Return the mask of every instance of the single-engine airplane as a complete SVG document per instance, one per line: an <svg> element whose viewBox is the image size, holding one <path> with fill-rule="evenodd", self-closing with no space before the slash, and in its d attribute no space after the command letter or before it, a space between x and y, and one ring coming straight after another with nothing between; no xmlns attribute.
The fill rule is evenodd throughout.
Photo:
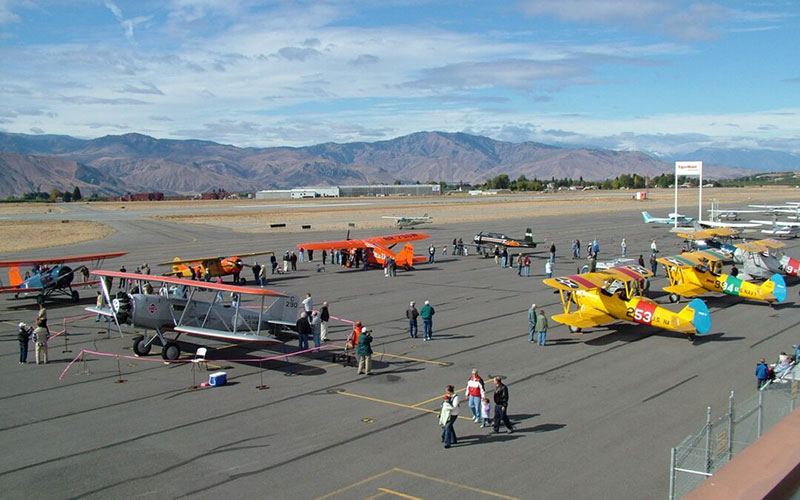
<svg viewBox="0 0 800 500"><path fill-rule="evenodd" d="M396 226L400 229L408 228L417 225L432 223L432 218L426 213L422 216L382 216L382 218L387 219L391 219L395 220Z"/></svg>
<svg viewBox="0 0 800 500"><path fill-rule="evenodd" d="M708 308L701 299L694 299L687 306L677 313L662 307L652 300L638 295L639 280L653 276L651 272L639 265L629 265L598 272L545 279L544 284L557 289L560 295L564 313L552 316L553 321L568 325L571 332L579 332L584 328L599 326L620 320L643 324L687 334L690 340L694 340L695 336L708 333L711 326L711 320Z"/></svg>
<svg viewBox="0 0 800 500"><path fill-rule="evenodd" d="M786 283L778 273L762 284L747 281L735 276L722 273L722 262L731 260L730 256L716 250L711 249L660 258L656 259L665 268L670 285L663 289L669 293L669 302L678 302L681 297L693 297L710 292L716 292L770 303L777 302L783 302L786 298Z"/></svg>
<svg viewBox="0 0 800 500"><path fill-rule="evenodd" d="M139 283L146 282L160 282L165 293L151 294L118 292L112 296L104 279L99 280L107 307L86 307L86 311L112 318L122 335L120 324L128 324L154 331L152 335L138 335L133 338L133 352L140 356L148 355L154 342L158 340L162 347L162 357L167 360L176 360L180 355L180 348L176 341L182 333L226 341L240 342L281 343L275 336L281 328L295 326L298 315L298 298L294 295L266 289L241 287L233 285L199 282L177 278L111 271L95 271L91 273L101 277L129 279ZM238 299L226 305L221 299L224 292L237 294ZM243 298L248 296L257 298L255 307L242 306ZM215 293L210 300L202 301L195 297L204 293ZM175 338L170 340L166 335L167 330L176 332ZM265 302L268 297L276 299L265 309ZM176 287L172 290L168 289L169 284Z"/></svg>
<svg viewBox="0 0 800 500"><path fill-rule="evenodd" d="M531 228L526 228L525 236L521 239L510 237L502 233L490 232L485 233L481 232L474 234L473 241L478 249L485 248L492 245L502 246L512 248L536 248L537 244L533 239L533 233Z"/></svg>
<svg viewBox="0 0 800 500"><path fill-rule="evenodd" d="M71 263L82 262L93 263L94 268L100 267L105 259L116 258L127 254L127 252L111 252L106 253L39 259L27 259L11 261L0 261L0 267L9 267L9 274L10 286L0 287L0 293L14 293L16 299L21 295L28 295L35 296L37 303L43 304L46 299L52 296L59 295L68 297L77 303L80 299L79 292L72 287L96 285L98 281L92 280L75 281L75 273L80 272L88 266L79 266L73 269L66 264ZM32 266L32 271L28 277L21 275L20 266Z"/></svg>
<svg viewBox="0 0 800 500"><path fill-rule="evenodd" d="M668 214L668 217L664 218L652 217L647 211L643 211L642 214L643 219L646 224L656 223L657 224L669 224L674 225L677 219L678 225L686 225L691 224L694 220L693 218L679 214L673 213Z"/></svg>
<svg viewBox="0 0 800 500"><path fill-rule="evenodd" d="M366 258L367 266L379 267L383 265L387 257L392 257L397 266L408 270L418 263L426 262L428 258L420 256L414 256L414 249L412 244L406 242L422 240L429 238L429 234L413 232L357 239L349 239L349 232L346 240L303 243L297 246L305 249L317 250L340 251L345 250L349 251L358 249L362 250L362 258ZM398 253L393 251L394 246L401 243L406 243Z"/></svg>
<svg viewBox="0 0 800 500"><path fill-rule="evenodd" d="M244 286L246 283L246 279L239 276L245 264L241 258L262 255L270 255L275 253L271 251L264 251L239 254L232 256L221 256L205 257L181 259L180 257L175 257L173 261L160 263L156 265L163 266L172 266L172 271L163 274L166 276L187 277L192 277L192 269L194 269L198 278L204 277L207 271L210 277L214 278L222 276L233 275L234 283Z"/></svg>

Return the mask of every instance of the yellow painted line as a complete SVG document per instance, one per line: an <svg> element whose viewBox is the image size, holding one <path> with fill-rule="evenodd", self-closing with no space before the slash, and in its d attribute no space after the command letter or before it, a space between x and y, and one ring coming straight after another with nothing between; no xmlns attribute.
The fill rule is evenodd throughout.
<svg viewBox="0 0 800 500"><path fill-rule="evenodd" d="M389 469L381 473L371 476L359 481L352 484L339 489L320 497L318 497L314 500L324 500L339 494L356 487L369 482L394 472L394 469Z"/></svg>
<svg viewBox="0 0 800 500"><path fill-rule="evenodd" d="M464 489L496 498L499 498L509 500L521 500L521 499L496 493L494 492L472 487L446 480L398 468L394 468L393 471L428 480L454 487Z"/></svg>
<svg viewBox="0 0 800 500"><path fill-rule="evenodd" d="M433 398L417 403L411 406L421 406L421 405L429 403L441 398L443 396L441 395L440 395ZM462 388L461 388L454 391L455 393L459 393L462 391L466 390L466 387Z"/></svg>
<svg viewBox="0 0 800 500"><path fill-rule="evenodd" d="M391 490L384 488L378 488L378 490L398 497L410 500L425 500L421 498L409 495L392 490Z"/></svg>
<svg viewBox="0 0 800 500"><path fill-rule="evenodd" d="M377 356L384 356L391 357L430 364L434 364L442 366L448 366L452 363L428 360L400 355L393 354L387 353L377 353L377 352L373 354L373 360Z"/></svg>
<svg viewBox="0 0 800 500"><path fill-rule="evenodd" d="M385 492L381 492L365 499L366 500L374 500L384 496L388 494Z"/></svg>
<svg viewBox="0 0 800 500"><path fill-rule="evenodd" d="M440 410L433 410L405 404L357 394L348 392L341 390L336 393L343 395L352 397L395 406L430 413L434 414L438 414ZM472 420L472 418L464 416L459 416L458 419Z"/></svg>

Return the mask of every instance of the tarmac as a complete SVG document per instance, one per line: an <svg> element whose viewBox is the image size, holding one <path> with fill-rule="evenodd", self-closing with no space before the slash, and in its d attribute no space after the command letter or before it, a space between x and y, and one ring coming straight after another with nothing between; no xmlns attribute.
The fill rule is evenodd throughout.
<svg viewBox="0 0 800 500"><path fill-rule="evenodd" d="M554 275L572 274L584 262L570 259L570 240L580 238L583 247L597 237L601 260L617 257L621 238L627 237L629 257L647 256L653 238L664 256L679 252L679 240L663 225L645 225L636 211L593 214L588 206L586 215L527 219L513 213L501 222L419 226L431 239L417 243L417 254L424 255L431 240L437 248L436 261L387 279L380 270L351 270L328 264L325 272L315 272L320 254L291 274L268 276L268 287L302 296L311 291L316 306L327 299L332 316L361 321L374 330L373 376L357 375L355 367L331 360L340 347L310 355L284 356L297 348L296 338L281 346L252 349L181 336L184 357L190 357L198 345L209 346L210 371L227 371L227 386L190 390L209 375L191 363L164 364L157 346L147 358L132 358L132 327L126 327L124 338L84 314L83 307L94 304L95 290L81 289L81 305L57 299L48 305L50 331L68 330L50 342L50 364L35 366L32 344L27 366L17 364L16 324L21 321L32 323L37 311L34 300L0 298L0 362L9 371L0 389L0 448L0 490L5 499L193 498L337 499L412 498L441 499L666 498L670 448L704 425L707 405L718 415L725 411L730 390L745 399L755 394L754 365L760 357L771 359L800 341L796 279L788 278L788 302L774 307L727 296L705 296L713 317L711 334L691 343L683 335L638 325L617 323L577 335L551 320L545 348L528 342L526 311L534 302L551 316L560 312L559 296L541 283L550 239L558 246ZM274 250L278 256L304 242L343 238L336 232L253 234L206 226L181 226L136 216L134 210L113 218L98 209L95 217L118 230L105 240L29 252L30 257L126 250L131 254L104 264L115 271L123 264L130 270L145 262L157 273L156 263L182 257ZM491 376L502 376L510 391L509 414L516 430L497 434L472 422L465 400L455 427L459 444L444 450L437 421L444 387L453 383L461 397L472 367L478 369L492 394ZM532 226L535 241L549 240L534 252L531 278L518 277L516 268L504 269L477 255L452 256L452 239L460 237L467 243L477 231L497 231L520 237ZM433 342L409 338L404 312L410 300L430 300L436 310ZM651 286L652 297L674 311L686 304L668 304L662 268ZM332 321L329 345L341 346L350 328L348 323ZM60 219L92 219L92 207L76 206L75 211L55 215ZM82 349L120 355L120 359L87 354L58 377ZM786 253L800 256L799 242L788 239ZM390 233L386 231L354 232L352 238Z"/></svg>

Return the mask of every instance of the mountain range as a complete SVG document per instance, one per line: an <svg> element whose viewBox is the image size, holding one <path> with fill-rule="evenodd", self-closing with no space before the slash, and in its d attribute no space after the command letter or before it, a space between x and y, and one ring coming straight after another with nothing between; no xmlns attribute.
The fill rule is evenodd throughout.
<svg viewBox="0 0 800 500"><path fill-rule="evenodd" d="M235 192L288 188L306 185L346 185L379 183L444 181L450 183L482 183L488 178L503 174L515 179L522 175L530 179L564 178L600 180L627 173L651 176L675 170L670 158L660 158L639 152L584 148L563 148L532 142L512 143L464 133L420 132L380 142L327 143L305 147L243 148L206 141L158 139L140 134L111 135L88 140L58 135L31 135L0 132L0 196L20 195L31 191L70 190L77 185L85 195L156 191L172 194L190 194L219 189ZM702 156L684 155L679 159L700 159L705 161L704 178L726 178L751 174L760 169L756 152L747 152L749 162L734 164L731 160L741 157L733 150L705 150ZM789 169L800 168L800 156L772 151L768 169L782 162Z"/></svg>

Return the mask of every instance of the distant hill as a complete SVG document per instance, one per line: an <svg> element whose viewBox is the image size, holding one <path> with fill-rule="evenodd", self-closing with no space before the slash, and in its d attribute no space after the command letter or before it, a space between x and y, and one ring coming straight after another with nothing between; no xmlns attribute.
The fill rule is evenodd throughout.
<svg viewBox="0 0 800 500"><path fill-rule="evenodd" d="M70 189L77 184L86 195L96 192L102 194L149 191L160 191L170 194L196 193L220 188L230 191L250 191L306 185L339 185L427 181L481 183L490 177L506 174L515 179L522 175L543 179L571 177L575 179L600 180L627 173L652 176L673 170L673 165L643 153L583 148L573 149L556 147L532 142L510 143L462 133L420 132L390 140L377 142L327 143L306 147L241 148L206 141L157 139L136 133L85 140L67 136L0 133L0 196L18 195L31 190ZM706 169L705 176L709 178L735 177L752 173L749 169L716 166Z"/></svg>

